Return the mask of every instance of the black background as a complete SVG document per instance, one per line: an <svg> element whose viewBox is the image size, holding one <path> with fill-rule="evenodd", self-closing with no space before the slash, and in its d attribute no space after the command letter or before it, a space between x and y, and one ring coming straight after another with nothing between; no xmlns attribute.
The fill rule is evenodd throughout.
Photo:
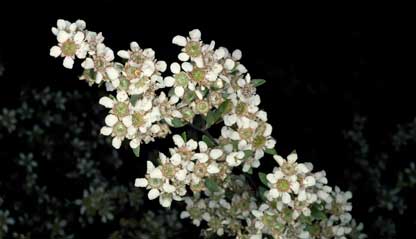
<svg viewBox="0 0 416 239"><path fill-rule="evenodd" d="M0 107L19 105L19 91L24 88L42 88L46 86L62 90L83 89L86 94L95 90L77 79L81 67L75 67L75 72L63 68L61 59L57 60L49 56L49 48L57 42L50 29L59 17L71 21L82 19L87 22L87 29L104 33L105 43L115 51L128 48L130 41L137 41L143 47L152 47L156 52L156 57L169 63L176 59L178 47L171 44L172 37L178 34L183 35L195 28L201 29L205 41L215 40L218 46L224 46L230 49L241 49L243 53L242 63L247 67L253 78L267 79L267 84L257 89L262 99L262 105L269 115L269 121L274 127L273 135L276 139L278 152L285 155L296 148L301 160L313 162L317 169L326 169L331 186L337 184L342 188L347 184L344 169L349 163L342 131L351 127L353 116L359 114L368 116L369 139L382 139L392 134L392 130L397 123L409 122L416 116L414 87L415 73L415 27L411 23L412 17L403 10L364 8L356 11L343 7L332 9L328 6L317 7L319 11L308 7L304 9L275 5L244 6L244 11L237 6L226 7L209 1L200 5L195 3L151 4L138 1L114 1L86 2L60 1L48 4L16 2L13 7L6 7L5 3L1 3L0 44L0 58L6 70L1 82ZM363 192L355 192L353 216L366 223L366 210L360 201L372 196Z"/></svg>

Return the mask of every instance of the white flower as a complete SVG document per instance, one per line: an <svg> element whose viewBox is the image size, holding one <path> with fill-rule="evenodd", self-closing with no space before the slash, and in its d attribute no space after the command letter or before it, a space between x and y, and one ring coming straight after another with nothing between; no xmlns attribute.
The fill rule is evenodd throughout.
<svg viewBox="0 0 416 239"><path fill-rule="evenodd" d="M105 80L109 79L113 81L114 87L118 87L118 78L119 72L114 69L112 61L114 60L114 55L113 51L102 43L98 43L94 49L94 51L90 50L90 57L86 58L81 65L84 69L89 70L94 70L95 74L95 79L91 79L98 84ZM87 76L83 76L84 79Z"/></svg>
<svg viewBox="0 0 416 239"><path fill-rule="evenodd" d="M53 46L50 50L50 55L54 57L60 56L64 58L63 66L69 69L72 69L74 62L75 56L81 59L85 58L88 50L88 46L85 42L85 35L82 31L72 32L68 32L65 30L59 30L56 35L57 36L58 44L57 46Z"/></svg>
<svg viewBox="0 0 416 239"><path fill-rule="evenodd" d="M145 178L137 178L135 182L135 187L145 187L148 189L150 189L148 193L148 197L151 201L159 197L160 204L165 207L169 207L172 201L174 190L175 192L175 187L170 184L169 183L168 179L164 177L162 172L161 167L155 167L149 160L147 163L147 173Z"/></svg>
<svg viewBox="0 0 416 239"><path fill-rule="evenodd" d="M306 165L299 163L296 162L298 158L296 152L293 152L287 156L287 160L286 160L282 157L278 155L274 155L273 157L279 165L281 170L285 175L290 176L298 174L305 174L309 172L309 170L306 166Z"/></svg>
<svg viewBox="0 0 416 239"><path fill-rule="evenodd" d="M116 99L112 99L109 97L102 97L99 101L99 103L107 108L111 108L110 114L106 116L105 120L106 126L101 128L101 134L106 135L112 135L113 137L112 144L115 148L119 149L123 140L128 134L128 128L131 127L132 123L129 108L131 107L128 98L127 94L123 91L118 91Z"/></svg>
<svg viewBox="0 0 416 239"><path fill-rule="evenodd" d="M187 61L190 59L195 62L195 64L199 67L204 67L204 64L202 58L202 50L201 33L197 28L189 32L189 37L185 37L177 35L172 39L172 43L183 47L182 49L182 53L178 54L178 59L182 61Z"/></svg>
<svg viewBox="0 0 416 239"><path fill-rule="evenodd" d="M289 177L284 175L280 169L275 168L274 172L269 174L267 174L267 179L271 185L271 189L268 193L270 200L276 199L277 198L281 198L282 202L286 204L288 204L291 202L292 198L290 194L292 193L297 194L299 190L300 185L297 181L297 177L295 176L291 176Z"/></svg>
<svg viewBox="0 0 416 239"><path fill-rule="evenodd" d="M231 167L235 167L240 165L244 157L244 153L240 151L241 152L233 152L229 154L226 156L226 160L227 164Z"/></svg>
<svg viewBox="0 0 416 239"><path fill-rule="evenodd" d="M161 92L159 96L154 100L154 104L158 107L162 118L170 125L174 125L172 123L173 118L181 118L183 117L181 112L177 110L176 104L178 100L178 98L177 97L173 97L169 98L166 96L164 92Z"/></svg>
<svg viewBox="0 0 416 239"><path fill-rule="evenodd" d="M174 74L173 76L169 76L164 78L164 82L165 86L170 87L174 87L174 92L177 97L182 98L185 92L185 90L188 90L195 91L195 83L193 82L189 73L193 69L191 64L187 62L183 62L182 66L175 62L170 65L170 71ZM181 67L183 70L185 71L181 71Z"/></svg>
<svg viewBox="0 0 416 239"><path fill-rule="evenodd" d="M205 200L196 198L196 199L191 198L186 196L185 200L186 206L186 211L181 212L180 217L182 219L190 217L192 219L192 223L197 226L200 226L200 224L202 220L209 221L210 219L210 215L207 211L207 206L205 202Z"/></svg>

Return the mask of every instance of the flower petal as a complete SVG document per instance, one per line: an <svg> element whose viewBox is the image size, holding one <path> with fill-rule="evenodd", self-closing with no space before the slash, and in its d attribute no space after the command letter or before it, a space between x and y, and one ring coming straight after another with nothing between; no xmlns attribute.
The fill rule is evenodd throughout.
<svg viewBox="0 0 416 239"><path fill-rule="evenodd" d="M143 178L136 178L135 181L135 187L147 187L148 183L147 179Z"/></svg>
<svg viewBox="0 0 416 239"><path fill-rule="evenodd" d="M187 41L185 37L179 35L175 36L172 40L172 43L183 47L184 46L187 44Z"/></svg>
<svg viewBox="0 0 416 239"><path fill-rule="evenodd" d="M70 57L68 56L64 58L63 65L65 68L71 69L73 68L74 60Z"/></svg>
<svg viewBox="0 0 416 239"><path fill-rule="evenodd" d="M151 189L148 194L148 198L151 200L153 200L158 197L159 197L160 193L159 190L155 189Z"/></svg>
<svg viewBox="0 0 416 239"><path fill-rule="evenodd" d="M53 46L50 50L50 56L52 56L56 58L57 57L62 53L61 48L57 46Z"/></svg>

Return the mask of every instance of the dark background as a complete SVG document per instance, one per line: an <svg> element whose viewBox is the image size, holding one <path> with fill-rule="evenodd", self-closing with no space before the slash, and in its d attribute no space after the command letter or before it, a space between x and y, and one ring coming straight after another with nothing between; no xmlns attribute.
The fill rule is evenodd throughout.
<svg viewBox="0 0 416 239"><path fill-rule="evenodd" d="M61 58L57 60L49 56L49 48L57 42L50 29L59 17L71 21L82 19L87 22L87 29L104 33L105 43L115 51L128 48L130 41L136 41L143 47L152 47L156 52L156 57L169 63L176 59L178 48L171 44L172 37L178 34L183 35L196 27L202 31L204 41L216 40L217 46L224 46L230 49L241 49L243 53L242 62L254 78L266 79L268 83L257 89L262 99L262 105L269 115L269 121L274 127L273 136L277 139L277 151L284 156L296 148L301 160L313 162L316 168L326 170L331 185L338 185L345 190L350 187L350 179L345 173L345 167L354 170L354 166L350 160L347 144L342 132L352 127L354 115L365 115L368 120L367 138L376 141L373 151L382 150L386 142L396 129L395 125L412 121L416 115L414 87L415 73L415 27L411 23L412 17L403 11L367 9L356 11L340 8L335 11L288 8L281 6L262 5L248 6L243 10L207 2L201 6L191 3L184 4L176 3L176 7L159 4L149 5L142 2L102 1L94 3L68 1L50 4L31 9L31 4L19 3L11 8L1 6L2 15L0 25L0 59L5 69L1 84L0 108L19 105L19 92L23 89L49 86L53 89L68 90L78 89L88 94L95 90L76 78L81 71L80 67L75 67L75 71L64 69ZM373 195L359 189L354 191L353 206L353 216L366 224L371 223L367 217L367 206ZM91 102L91 107L97 107L98 97L96 102ZM409 215L405 220L415 218Z"/></svg>

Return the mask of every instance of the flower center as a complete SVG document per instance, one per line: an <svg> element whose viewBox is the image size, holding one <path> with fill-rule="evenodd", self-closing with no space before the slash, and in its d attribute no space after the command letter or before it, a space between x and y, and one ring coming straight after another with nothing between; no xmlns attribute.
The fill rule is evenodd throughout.
<svg viewBox="0 0 416 239"><path fill-rule="evenodd" d="M209 110L209 105L207 101L202 100L198 100L196 103L196 107L197 111L201 114L206 114Z"/></svg>
<svg viewBox="0 0 416 239"><path fill-rule="evenodd" d="M115 135L120 137L125 136L127 132L127 128L122 124L124 123L119 122L113 127Z"/></svg>
<svg viewBox="0 0 416 239"><path fill-rule="evenodd" d="M175 75L175 77L176 83L180 86L187 86L189 79L186 73L185 72L181 72Z"/></svg>
<svg viewBox="0 0 416 239"><path fill-rule="evenodd" d="M152 188L159 188L161 187L163 183L162 179L156 178L150 178L149 180L148 178L149 186Z"/></svg>
<svg viewBox="0 0 416 239"><path fill-rule="evenodd" d="M195 68L192 72L192 78L197 82L202 82L205 78L205 72L201 69Z"/></svg>
<svg viewBox="0 0 416 239"><path fill-rule="evenodd" d="M240 136L243 139L247 140L251 138L253 134L253 130L250 128L243 128L239 130Z"/></svg>
<svg viewBox="0 0 416 239"><path fill-rule="evenodd" d="M123 102L118 102L120 103L115 104L113 110L115 115L119 116L117 117L122 117L127 116L129 112L128 110L128 106L127 104Z"/></svg>
<svg viewBox="0 0 416 239"><path fill-rule="evenodd" d="M197 207L193 207L188 210L188 211L190 215L191 218L194 219L198 219L202 218L203 211Z"/></svg>
<svg viewBox="0 0 416 239"><path fill-rule="evenodd" d="M68 56L74 56L77 50L77 45L74 41L70 40L68 40L64 42L61 47L63 55Z"/></svg>
<svg viewBox="0 0 416 239"><path fill-rule="evenodd" d="M141 73L140 69L139 69L136 67L129 64L126 64L125 68L125 72L128 79L131 80L139 77Z"/></svg>
<svg viewBox="0 0 416 239"><path fill-rule="evenodd" d="M342 209L342 205L339 204L334 202L332 205L331 211L333 212L331 213L337 216L340 216L341 215L343 211Z"/></svg>
<svg viewBox="0 0 416 239"><path fill-rule="evenodd" d="M207 166L205 164L201 163L197 163L194 167L194 171L197 176L202 178L203 177L206 175L207 171Z"/></svg>
<svg viewBox="0 0 416 239"><path fill-rule="evenodd" d="M276 183L276 188L281 192L288 192L290 189L290 184L288 180L284 179L279 179Z"/></svg>
<svg viewBox="0 0 416 239"><path fill-rule="evenodd" d="M201 50L199 42L191 41L189 42L188 42L185 48L186 53L190 56L192 57L196 57L200 55L201 54Z"/></svg>
<svg viewBox="0 0 416 239"><path fill-rule="evenodd" d="M266 138L262 135L258 135L254 138L253 143L254 148L258 149L262 148L265 144L266 142Z"/></svg>
<svg viewBox="0 0 416 239"><path fill-rule="evenodd" d="M136 112L132 115L132 123L135 128L139 128L140 127L144 124L145 120L144 119L144 115L140 114L142 113Z"/></svg>
<svg viewBox="0 0 416 239"><path fill-rule="evenodd" d="M245 103L241 102L239 102L236 106L236 111L237 115L242 115L246 113L247 109L247 105Z"/></svg>
<svg viewBox="0 0 416 239"><path fill-rule="evenodd" d="M105 59L102 57L99 56L94 59L94 65L98 72L99 71L104 71L107 64L106 63Z"/></svg>
<svg viewBox="0 0 416 239"><path fill-rule="evenodd" d="M162 172L165 177L169 178L173 178L175 175L175 169L174 165L167 163L162 166Z"/></svg>

